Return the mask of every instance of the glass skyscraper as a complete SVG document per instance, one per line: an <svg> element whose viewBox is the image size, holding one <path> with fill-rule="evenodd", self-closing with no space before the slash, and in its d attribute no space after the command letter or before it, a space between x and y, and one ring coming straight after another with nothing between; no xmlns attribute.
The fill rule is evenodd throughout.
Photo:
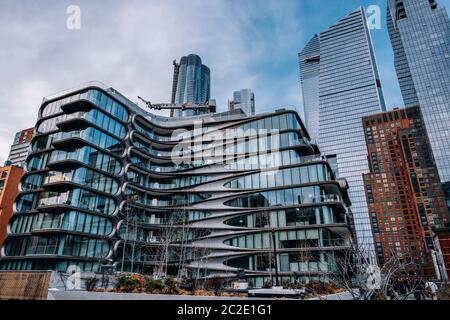
<svg viewBox="0 0 450 320"><path fill-rule="evenodd" d="M311 137L312 141L317 142L318 140L319 128L319 86L320 64L320 43L318 35L315 35L305 47L299 55L300 81L303 92L303 100L305 124Z"/></svg>
<svg viewBox="0 0 450 320"><path fill-rule="evenodd" d="M241 89L243 90L235 91L233 94L233 101L229 101L229 111L236 110L234 109L240 108L247 116L255 115L255 96L253 92L249 89Z"/></svg>
<svg viewBox="0 0 450 320"><path fill-rule="evenodd" d="M388 0L387 23L394 52L395 66L405 106L420 106L423 116L441 181L450 183L450 28L450 22L445 8L438 5L438 1L432 0Z"/></svg>
<svg viewBox="0 0 450 320"><path fill-rule="evenodd" d="M369 32L366 23L365 11L362 7L354 11L312 39L300 54L300 66L305 112L311 114L306 116L314 119L318 115L318 120L309 121L313 128L318 122L318 145L323 155L329 160L337 175L346 178L349 184L349 190L357 237L359 245L363 248L374 258L374 246L370 220L364 190L362 174L369 171L365 141L361 118L367 115L385 110L385 106Z"/></svg>
<svg viewBox="0 0 450 320"><path fill-rule="evenodd" d="M207 103L210 99L210 70L207 66L203 65L200 56L191 53L190 55L182 57L179 64L174 63L174 74L173 95L175 104L196 103ZM173 114L175 116L190 116L195 115L195 110L176 110Z"/></svg>

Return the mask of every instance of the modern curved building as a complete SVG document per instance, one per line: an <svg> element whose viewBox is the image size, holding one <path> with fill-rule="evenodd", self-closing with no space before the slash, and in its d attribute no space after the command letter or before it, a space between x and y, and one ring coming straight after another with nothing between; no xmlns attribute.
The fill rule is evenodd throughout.
<svg viewBox="0 0 450 320"><path fill-rule="evenodd" d="M180 118L161 117L144 111L113 89L100 84L88 84L43 100L19 192L8 228L8 236L1 251L0 268L4 270L39 270L46 269L66 271L69 266L76 265L85 271L97 271L103 264L114 264L118 271L163 272L194 277L220 276L233 278L241 268L257 288L275 275L275 260L281 280L291 280L295 276L305 280L331 281L338 271L339 253L349 247L352 241L348 196L345 181L336 181L329 164L321 158L318 148L312 144L298 114L288 110L248 117L239 111Z"/></svg>

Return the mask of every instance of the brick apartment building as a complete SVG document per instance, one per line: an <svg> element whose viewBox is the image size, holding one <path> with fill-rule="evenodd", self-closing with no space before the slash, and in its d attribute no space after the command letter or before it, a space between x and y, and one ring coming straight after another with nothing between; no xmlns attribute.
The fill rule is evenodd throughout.
<svg viewBox="0 0 450 320"><path fill-rule="evenodd" d="M403 109L395 109L391 111L363 117L363 125L367 144L370 173L363 175L365 188L374 237L377 259L380 265L394 261L408 264L415 269L419 268L428 275L432 276L436 274L434 261L435 249L433 239L435 229L443 228L449 219L444 193L433 157L419 106Z"/></svg>

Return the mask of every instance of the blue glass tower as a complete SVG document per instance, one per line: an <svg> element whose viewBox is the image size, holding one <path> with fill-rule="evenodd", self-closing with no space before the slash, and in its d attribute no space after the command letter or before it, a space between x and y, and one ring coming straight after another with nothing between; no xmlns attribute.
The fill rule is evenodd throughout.
<svg viewBox="0 0 450 320"><path fill-rule="evenodd" d="M313 141L317 142L318 137L319 123L318 124L319 116L319 86L320 64L320 43L318 35L315 35L305 47L299 55L300 80L303 91L303 99L305 123L312 140Z"/></svg>
<svg viewBox="0 0 450 320"><path fill-rule="evenodd" d="M434 0L388 0L387 20L389 33L394 52L395 66L405 106L420 106L422 112L441 181L450 182L450 53L450 22L446 10Z"/></svg>
<svg viewBox="0 0 450 320"><path fill-rule="evenodd" d="M179 65L176 65L177 80L174 86L175 94L175 104L196 103L205 103L209 101L210 97L210 71L208 67L202 64L202 59L197 55L191 54L181 58ZM178 110L173 115L178 117L183 116L191 116L195 114L194 110L188 110L184 111Z"/></svg>
<svg viewBox="0 0 450 320"><path fill-rule="evenodd" d="M364 8L359 8L354 11L312 39L299 55L302 87L303 91L305 115L308 128L312 134L317 136L319 147L322 153L329 161L338 176L348 179L350 194L357 238L359 245L374 259L374 249L371 225L364 192L362 174L368 172L367 154L361 117L367 115L385 110L384 101L369 32L366 23Z"/></svg>

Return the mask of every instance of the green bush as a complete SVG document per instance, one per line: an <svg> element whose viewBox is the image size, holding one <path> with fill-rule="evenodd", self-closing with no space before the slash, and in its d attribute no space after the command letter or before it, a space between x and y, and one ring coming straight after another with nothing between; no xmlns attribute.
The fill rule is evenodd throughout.
<svg viewBox="0 0 450 320"><path fill-rule="evenodd" d="M145 285L146 290L148 293L152 293L156 291L156 290L160 290L165 287L164 286L163 282L160 280L148 280Z"/></svg>
<svg viewBox="0 0 450 320"><path fill-rule="evenodd" d="M116 289L120 291L129 292L136 290L141 288L141 278L137 275L121 275L117 277L116 282Z"/></svg>

